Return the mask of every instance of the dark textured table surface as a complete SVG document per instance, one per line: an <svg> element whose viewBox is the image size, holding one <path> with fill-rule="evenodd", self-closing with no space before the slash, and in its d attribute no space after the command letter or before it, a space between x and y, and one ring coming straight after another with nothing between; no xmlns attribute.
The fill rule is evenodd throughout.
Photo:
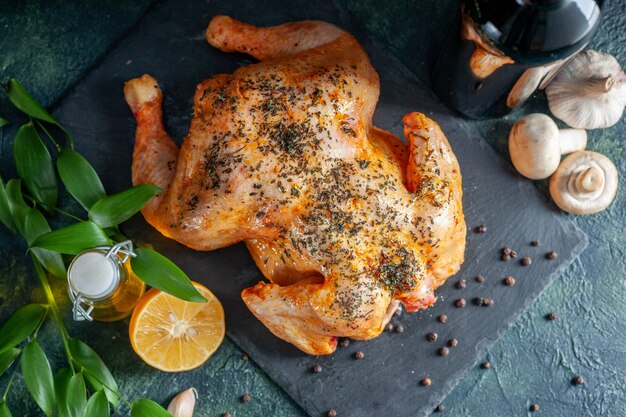
<svg viewBox="0 0 626 417"><path fill-rule="evenodd" d="M573 219L590 237L590 246L579 260L544 294L489 353L490 370L474 369L445 401L445 416L525 416L532 401L542 404L539 414L553 417L588 416L626 416L626 259L625 255L626 197L622 186L613 205L602 214ZM126 33L150 6L150 0L130 2L116 0L88 1L77 4L56 0L43 3L7 1L0 3L0 81L16 77L46 106L51 106ZM422 79L427 81L432 62L446 30L449 16L457 10L457 1L432 0L416 1L349 0L344 2L358 23L392 48L399 58ZM205 384L197 387L201 393L200 416L218 416L226 410L237 416L303 416L302 411L252 363L241 360L241 352L227 339L216 355L197 372L204 376ZM165 404L176 391L186 388L184 375L166 375L153 372L136 358L128 345L125 321L110 326L97 348L115 353L102 353L113 369L125 398L147 396ZM2 229L0 235L0 322L21 304L42 298L21 243ZM614 55L626 66L626 0L609 0L606 5L604 22L591 47ZM626 117L610 129L589 132L589 149L604 153L614 161L623 176L626 172ZM523 108L506 118L473 122L490 144L506 156L508 129L521 114L535 111L548 112L543 94L539 94ZM6 398L15 416L36 416L39 412L26 393L22 379L18 378ZM54 324L50 323L40 333L39 339L54 362L63 359ZM14 128L0 130L0 167L5 178L13 174L9 150ZM18 116L3 97L0 101L0 115L17 121ZM97 329L74 326L71 331L84 333L86 339L96 336ZM583 374L586 384L579 387L571 386L570 379ZM238 401L242 393L251 393L253 401L245 406ZM549 311L559 312L556 322L544 318ZM60 285L57 289L58 299L65 299ZM6 381L4 377L0 382L0 391L4 392ZM545 182L537 186L546 193ZM116 344L119 349L105 349Z"/></svg>

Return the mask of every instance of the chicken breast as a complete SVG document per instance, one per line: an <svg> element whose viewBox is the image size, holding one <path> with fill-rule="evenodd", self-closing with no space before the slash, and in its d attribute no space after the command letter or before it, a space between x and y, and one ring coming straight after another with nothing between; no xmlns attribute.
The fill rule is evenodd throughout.
<svg viewBox="0 0 626 417"><path fill-rule="evenodd" d="M188 135L179 150L162 126L162 94L155 79L147 75L126 82L125 97L138 123L131 172L134 184L151 183L164 189L142 209L147 221L165 235L196 250L213 250L244 241L266 280L242 291L244 303L273 333L307 353L317 355L333 353L339 336L367 340L380 334L400 301L409 312L427 307L436 301L434 290L459 269L463 261L466 230L462 208L461 175L457 161L439 125L421 113L409 113L404 118L406 144L389 133L372 125L372 117L379 95L379 79L362 47L352 35L328 23L313 21L296 22L260 29L221 15L211 20L205 35L211 45L226 52L246 52L261 61L233 72L211 77L196 87L193 116Z"/></svg>

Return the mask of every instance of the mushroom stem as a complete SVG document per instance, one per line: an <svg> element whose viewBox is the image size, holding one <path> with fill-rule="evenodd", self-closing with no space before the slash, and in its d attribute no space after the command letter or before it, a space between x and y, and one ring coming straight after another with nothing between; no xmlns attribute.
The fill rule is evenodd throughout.
<svg viewBox="0 0 626 417"><path fill-rule="evenodd" d="M591 93L593 92L598 93L605 93L610 91L616 83L616 79L612 74L604 78L600 78L590 79L586 81L586 90Z"/></svg>
<svg viewBox="0 0 626 417"><path fill-rule="evenodd" d="M602 172L597 168L592 166L577 174L575 181L576 188L581 192L586 192L588 193L596 191L600 189L604 186L604 177Z"/></svg>
<svg viewBox="0 0 626 417"><path fill-rule="evenodd" d="M576 151L584 150L586 148L587 140L587 135L586 130L582 129L559 129L559 141L560 153L563 155L575 152Z"/></svg>

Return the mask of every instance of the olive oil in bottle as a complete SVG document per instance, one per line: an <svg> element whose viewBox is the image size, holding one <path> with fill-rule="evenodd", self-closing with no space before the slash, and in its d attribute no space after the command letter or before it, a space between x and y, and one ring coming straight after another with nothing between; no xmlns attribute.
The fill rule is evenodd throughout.
<svg viewBox="0 0 626 417"><path fill-rule="evenodd" d="M68 290L73 303L73 319L79 321L85 320L114 321L122 319L131 314L135 306L145 291L145 285L133 272L130 266L130 257L134 255L132 248L132 242L127 241L111 246L103 246L90 249L82 252L74 258L68 269Z"/></svg>

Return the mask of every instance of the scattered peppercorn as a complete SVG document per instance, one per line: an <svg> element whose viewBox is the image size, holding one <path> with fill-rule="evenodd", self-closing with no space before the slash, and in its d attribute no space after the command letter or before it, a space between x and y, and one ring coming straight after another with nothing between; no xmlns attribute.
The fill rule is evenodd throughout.
<svg viewBox="0 0 626 417"><path fill-rule="evenodd" d="M439 316L438 319L441 323L447 323L448 319L447 315L443 314Z"/></svg>
<svg viewBox="0 0 626 417"><path fill-rule="evenodd" d="M327 417L335 417L337 416L337 412L333 409L332 409L327 412Z"/></svg>
<svg viewBox="0 0 626 417"><path fill-rule="evenodd" d="M441 356L448 356L449 352L449 350L446 346L442 347L438 350L438 354Z"/></svg>
<svg viewBox="0 0 626 417"><path fill-rule="evenodd" d="M476 233L478 233L483 234L487 232L487 227L485 225L481 225L475 228Z"/></svg>
<svg viewBox="0 0 626 417"><path fill-rule="evenodd" d="M339 343L340 346L346 348L344 347L348 347L350 344L350 340L347 338L342 338Z"/></svg>
<svg viewBox="0 0 626 417"><path fill-rule="evenodd" d="M508 247L504 247L502 250L502 254L510 255L512 251L512 249Z"/></svg>
<svg viewBox="0 0 626 417"><path fill-rule="evenodd" d="M485 281L485 277L481 275L479 275L475 277L475 281L479 283L483 283Z"/></svg>
<svg viewBox="0 0 626 417"><path fill-rule="evenodd" d="M503 281L504 285L508 286L512 286L516 284L516 282L515 278L511 276L506 276Z"/></svg>
<svg viewBox="0 0 626 417"><path fill-rule="evenodd" d="M537 247L541 246L541 241L539 240L535 240L531 242L531 245L535 247Z"/></svg>
<svg viewBox="0 0 626 417"><path fill-rule="evenodd" d="M551 321L553 321L557 319L558 317L557 313L555 312L550 312L547 316L546 318Z"/></svg>
<svg viewBox="0 0 626 417"><path fill-rule="evenodd" d="M247 353L243 353L242 358L243 361L248 361L249 359L249 355Z"/></svg>
<svg viewBox="0 0 626 417"><path fill-rule="evenodd" d="M552 260L557 259L558 255L557 252L553 251L551 251L547 253L546 256L547 259Z"/></svg>
<svg viewBox="0 0 626 417"><path fill-rule="evenodd" d="M311 371L315 374L320 374L322 371L322 367L320 365L316 365L312 367Z"/></svg>
<svg viewBox="0 0 626 417"><path fill-rule="evenodd" d="M517 258L518 255L516 251L512 250L510 253L511 258Z"/></svg>
<svg viewBox="0 0 626 417"><path fill-rule="evenodd" d="M431 379L427 377L427 378L422 379L421 384L424 386L430 386L432 384L432 380Z"/></svg>
<svg viewBox="0 0 626 417"><path fill-rule="evenodd" d="M491 364L487 361L481 364L481 367L484 369L489 369L491 368Z"/></svg>
<svg viewBox="0 0 626 417"><path fill-rule="evenodd" d="M474 303L474 304L479 306L483 305L484 299L483 297L477 297L473 299Z"/></svg>
<svg viewBox="0 0 626 417"><path fill-rule="evenodd" d="M482 304L482 306L486 307L490 307L491 306L494 304L494 300L491 298L484 298Z"/></svg>
<svg viewBox="0 0 626 417"><path fill-rule="evenodd" d="M532 412L536 412L540 410L540 407L538 403L532 403L529 409Z"/></svg>
<svg viewBox="0 0 626 417"><path fill-rule="evenodd" d="M445 406L443 404L439 404L435 409L435 412L443 412L445 410Z"/></svg>
<svg viewBox="0 0 626 417"><path fill-rule="evenodd" d="M364 352L360 351L357 351L354 355L354 359L359 360L363 359L365 355L364 356Z"/></svg>
<svg viewBox="0 0 626 417"><path fill-rule="evenodd" d="M394 330L394 325L392 323L388 323L386 327L386 331L391 332Z"/></svg>
<svg viewBox="0 0 626 417"><path fill-rule="evenodd" d="M529 257L527 256L521 259L521 264L524 266L528 266L532 264L532 259Z"/></svg>
<svg viewBox="0 0 626 417"><path fill-rule="evenodd" d="M585 382L583 377L581 376L576 376L572 381L573 384L576 385L583 385L584 383Z"/></svg>
<svg viewBox="0 0 626 417"><path fill-rule="evenodd" d="M460 298L455 301L454 304L457 308L464 308L466 305L466 300L464 298Z"/></svg>
<svg viewBox="0 0 626 417"><path fill-rule="evenodd" d="M466 281L465 279L461 279L455 283L455 287L458 289L462 289L466 287Z"/></svg>
<svg viewBox="0 0 626 417"><path fill-rule="evenodd" d="M458 344L458 340L455 338L453 338L448 341L448 345L451 347L456 347Z"/></svg>
<svg viewBox="0 0 626 417"><path fill-rule="evenodd" d="M224 413L223 413L221 417L232 417L232 414L228 412Z"/></svg>
<svg viewBox="0 0 626 417"><path fill-rule="evenodd" d="M501 256L501 260L505 262L508 262L510 259L510 255L508 254L504 254L504 252Z"/></svg>
<svg viewBox="0 0 626 417"><path fill-rule="evenodd" d="M434 342L436 341L438 337L437 333L431 332L426 335L426 339L430 342Z"/></svg>
<svg viewBox="0 0 626 417"><path fill-rule="evenodd" d="M404 332L404 328L402 324L397 324L395 327L395 332L398 333L402 333Z"/></svg>
<svg viewBox="0 0 626 417"><path fill-rule="evenodd" d="M250 395L248 394L244 394L241 398L241 402L244 403L249 403L252 399Z"/></svg>

